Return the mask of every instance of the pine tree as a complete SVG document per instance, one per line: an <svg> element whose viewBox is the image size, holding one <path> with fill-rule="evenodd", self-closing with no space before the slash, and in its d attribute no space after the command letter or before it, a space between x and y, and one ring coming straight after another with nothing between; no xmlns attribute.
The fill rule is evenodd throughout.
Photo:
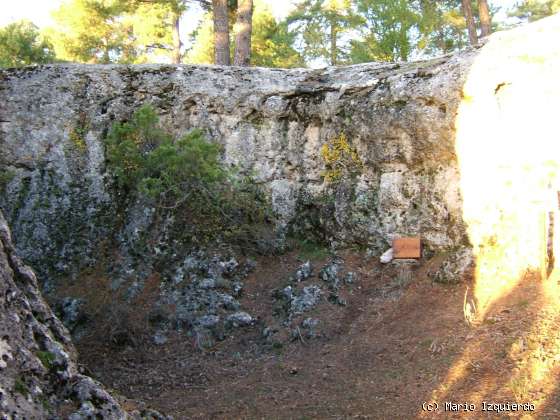
<svg viewBox="0 0 560 420"><path fill-rule="evenodd" d="M57 56L63 60L93 63L134 62L135 52L131 35L132 29L128 23L120 22L118 18L123 12L122 5L116 1L112 2L81 0L72 0L62 4L60 8L52 14L58 26L47 31L54 45Z"/></svg>
<svg viewBox="0 0 560 420"><path fill-rule="evenodd" d="M471 0L462 0L462 7L469 36L469 40L472 46L478 44L478 37L475 23L472 10L472 5Z"/></svg>
<svg viewBox="0 0 560 420"><path fill-rule="evenodd" d="M478 0L479 17L481 29L481 37L488 36L492 30L492 26L491 17L487 0Z"/></svg>
<svg viewBox="0 0 560 420"><path fill-rule="evenodd" d="M352 62L379 61L392 61L401 60L406 61L415 46L414 39L414 29L419 29L421 15L411 2L404 0L357 0L357 10L364 20L361 33L363 38L353 41L350 54Z"/></svg>
<svg viewBox="0 0 560 420"><path fill-rule="evenodd" d="M54 50L52 44L41 36L37 27L32 23L23 19L22 21L12 23L0 29L0 67L17 67L34 64L43 64L53 62L55 58Z"/></svg>
<svg viewBox="0 0 560 420"><path fill-rule="evenodd" d="M57 56L63 60L93 63L129 63L149 61L151 54L155 51L164 51L169 57L169 51L173 51L173 43L171 27L173 15L168 3L164 1L149 1L143 2L116 0L69 0L53 13L56 26L45 31L53 43Z"/></svg>
<svg viewBox="0 0 560 420"><path fill-rule="evenodd" d="M303 58L293 47L295 39L295 34L289 32L286 24L277 22L267 4L260 0L255 0L252 22L251 45L251 64L255 66L288 68L293 67L302 67L304 63ZM199 26L193 34L192 47L186 56L185 62L195 64L214 64L214 38L212 13L208 12L203 18Z"/></svg>
<svg viewBox="0 0 560 420"><path fill-rule="evenodd" d="M288 30L288 26L286 22L278 23L267 6L258 0L255 10L253 22L252 47L252 64L256 66L284 68L304 67L305 63L302 55L295 50L294 46L296 35Z"/></svg>
<svg viewBox="0 0 560 420"><path fill-rule="evenodd" d="M220 65L230 65L230 46L229 29L228 6L228 0L212 0L212 4L214 27L214 38L215 60L215 64Z"/></svg>
<svg viewBox="0 0 560 420"><path fill-rule="evenodd" d="M234 64L237 66L249 66L251 59L251 38L252 28L253 6L253 0L239 0L238 4L237 21L235 27L235 51Z"/></svg>
<svg viewBox="0 0 560 420"><path fill-rule="evenodd" d="M307 60L322 59L333 65L341 64L346 60L347 52L341 40L344 34L357 26L362 20L355 14L350 0L304 0L299 3L294 11L288 18L288 23L292 29L302 37L303 55Z"/></svg>
<svg viewBox="0 0 560 420"><path fill-rule="evenodd" d="M517 4L515 8L509 15L531 22L551 15L560 12L560 0L522 0Z"/></svg>
<svg viewBox="0 0 560 420"><path fill-rule="evenodd" d="M183 44L180 37L180 20L187 8L188 0L118 0L124 10L130 14L134 22L134 28L135 36L138 36L136 28L141 27L149 30L154 37L152 46L158 46L158 48L168 51L172 63L177 64L181 63L183 52L182 50ZM157 34L150 30L153 26L158 28Z"/></svg>
<svg viewBox="0 0 560 420"><path fill-rule="evenodd" d="M191 64L215 64L214 35L214 24L212 12L207 12L203 17L195 31L191 35L191 43L192 45L190 49L186 54L185 58L185 62Z"/></svg>
<svg viewBox="0 0 560 420"><path fill-rule="evenodd" d="M451 0L420 0L418 6L419 14L421 17L418 28L420 36L416 44L416 48L420 51L429 55L447 53L462 48L466 42L464 32L466 28L466 24L461 9L461 1Z"/></svg>

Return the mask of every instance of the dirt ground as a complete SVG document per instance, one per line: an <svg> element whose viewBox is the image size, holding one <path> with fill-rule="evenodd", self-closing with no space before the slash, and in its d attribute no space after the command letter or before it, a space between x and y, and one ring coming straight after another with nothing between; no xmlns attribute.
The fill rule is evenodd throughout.
<svg viewBox="0 0 560 420"><path fill-rule="evenodd" d="M165 345L158 346L140 337L135 344L118 348L100 339L99 333L84 337L77 345L81 361L93 376L121 395L128 406L136 406L138 400L177 419L332 419L345 418L368 419L451 418L560 418L560 391L557 387L560 357L560 314L555 272L552 279L544 282L529 274L505 296L493 304L483 321L468 325L464 315L464 297L467 284L449 286L432 283L427 273L438 261L424 261L410 272L390 265L385 266L358 253L347 252L343 256L346 270L357 271L360 280L346 289L347 306L321 305L305 315L325 320L325 335L314 339L297 339L282 346L264 345L261 326L272 316L270 290L281 285L301 263L296 253L259 260L257 269L245 283L246 289L241 301L242 307L262 322L234 335L207 351L200 351L185 333L173 333ZM490 409L499 408L487 404L511 402L533 404L525 407L529 411L483 411L483 401ZM474 411L463 411L473 406L454 406L461 411L452 411L446 403L475 404ZM327 260L314 260L316 267Z"/></svg>

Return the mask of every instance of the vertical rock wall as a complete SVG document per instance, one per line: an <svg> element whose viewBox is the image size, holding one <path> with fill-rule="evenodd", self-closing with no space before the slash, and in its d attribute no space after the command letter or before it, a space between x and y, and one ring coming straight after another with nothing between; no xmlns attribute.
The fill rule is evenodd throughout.
<svg viewBox="0 0 560 420"><path fill-rule="evenodd" d="M24 264L17 254L12 243L10 229L0 211L0 417L7 419L39 419L58 418L79 419L90 418L117 419L164 419L161 415L150 410L139 411L129 414L125 412L117 401L98 383L89 377L78 372L75 351L68 332L41 297L35 275L32 269Z"/></svg>
<svg viewBox="0 0 560 420"><path fill-rule="evenodd" d="M377 252L386 247L394 235L421 235L428 249L447 249L465 242L454 140L454 122L464 80L475 53L469 53L411 64L370 64L320 70L292 70L151 65L131 66L58 65L0 71L0 167L3 192L0 205L13 227L16 245L23 257L37 268L41 276L72 273L75 267L94 264L101 244L108 241L125 248L151 225L153 211L140 202L128 209L120 226L116 226L115 192L105 167L103 139L113 122L127 120L140 105L150 102L158 112L163 126L179 136L194 128L203 129L209 139L224 145L223 161L252 174L269 189L280 225L307 235L318 235L336 245L359 244ZM365 168L356 181L333 189L323 179L324 162L319 151L322 145L343 133L358 152Z"/></svg>

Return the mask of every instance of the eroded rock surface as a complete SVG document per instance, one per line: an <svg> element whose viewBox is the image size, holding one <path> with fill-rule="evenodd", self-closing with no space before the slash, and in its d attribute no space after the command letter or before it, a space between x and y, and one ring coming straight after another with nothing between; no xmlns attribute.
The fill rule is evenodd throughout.
<svg viewBox="0 0 560 420"><path fill-rule="evenodd" d="M115 208L119 198L105 165L103 139L113 122L127 120L138 107L149 102L158 112L163 126L178 136L196 128L202 129L210 140L224 145L223 161L251 174L269 191L276 215L280 241L290 231L330 242L333 246L360 244L379 256L395 235L421 235L427 249L445 249L465 241L458 185L458 172L454 146L454 122L464 80L476 52L469 52L419 63L395 64L369 64L319 70L293 70L155 65L124 66L58 65L0 71L0 160L5 194L0 196L0 205L13 228L17 249L38 271L40 278L77 275L79 269L96 264L102 249L113 248L119 257L110 269L116 287L126 279L143 279L150 275L156 256L182 252L165 232L149 203L132 201L125 210ZM325 182L321 146L343 133L359 154L364 169L357 179L334 187ZM157 223L161 234L150 235Z"/></svg>
<svg viewBox="0 0 560 420"><path fill-rule="evenodd" d="M11 240L11 233L3 216L0 211L0 419L56 419L60 418L79 419L89 418L120 419L134 418L165 419L158 414L150 411L129 413L125 412L119 403L97 382L79 372L76 360L76 353L67 330L53 313L40 294L34 272L18 257Z"/></svg>

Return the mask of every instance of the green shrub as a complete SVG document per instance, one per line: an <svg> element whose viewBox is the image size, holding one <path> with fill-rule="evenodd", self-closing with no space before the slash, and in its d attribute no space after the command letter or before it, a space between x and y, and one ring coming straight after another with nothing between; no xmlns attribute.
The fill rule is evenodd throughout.
<svg viewBox="0 0 560 420"><path fill-rule="evenodd" d="M14 383L14 391L25 397L29 394L29 388L21 378L16 378L15 382Z"/></svg>
<svg viewBox="0 0 560 420"><path fill-rule="evenodd" d="M117 187L129 195L149 197L155 201L159 210L181 210L175 212L176 217L189 217L189 226L194 228L190 238L204 244L220 235L225 239L246 243L258 235L258 227L268 220L270 212L267 199L251 177L242 177L235 174L235 168L227 172L220 163L221 146L207 141L201 130L194 130L179 139L175 139L158 126L158 117L150 106L145 105L136 111L129 122L114 124L106 140L108 166L115 179Z"/></svg>
<svg viewBox="0 0 560 420"><path fill-rule="evenodd" d="M145 105L135 112L130 122L114 124L106 140L108 163L119 187L126 189L130 192L141 193L157 200L163 205L174 200L181 200L193 195L199 194L213 184L223 181L226 175L219 163L220 149L218 145L208 142L200 130L194 130L176 141L158 126L158 118L151 106Z"/></svg>
<svg viewBox="0 0 560 420"><path fill-rule="evenodd" d="M45 368L48 370L52 369L54 365L55 360L55 356L53 353L46 351L38 351L36 354L39 359Z"/></svg>
<svg viewBox="0 0 560 420"><path fill-rule="evenodd" d="M324 244L307 239L299 239L297 245L298 257L305 260L318 260L327 258L330 254L329 250Z"/></svg>
<svg viewBox="0 0 560 420"><path fill-rule="evenodd" d="M201 194L207 190L208 186L214 185L218 182L224 182L225 174L219 163L219 157L220 151L218 146L205 140L201 131L195 130L178 140L173 142L170 138L164 139L162 143L147 155L143 164L143 172L140 182L140 191L154 198L163 198L178 199L185 198L192 194Z"/></svg>
<svg viewBox="0 0 560 420"><path fill-rule="evenodd" d="M110 131L106 140L108 164L117 182L118 186L130 190L134 190L143 177L146 170L146 161L151 151L170 137L162 130L157 127L158 118L151 106L144 106L135 112L130 122L120 123L115 123Z"/></svg>

